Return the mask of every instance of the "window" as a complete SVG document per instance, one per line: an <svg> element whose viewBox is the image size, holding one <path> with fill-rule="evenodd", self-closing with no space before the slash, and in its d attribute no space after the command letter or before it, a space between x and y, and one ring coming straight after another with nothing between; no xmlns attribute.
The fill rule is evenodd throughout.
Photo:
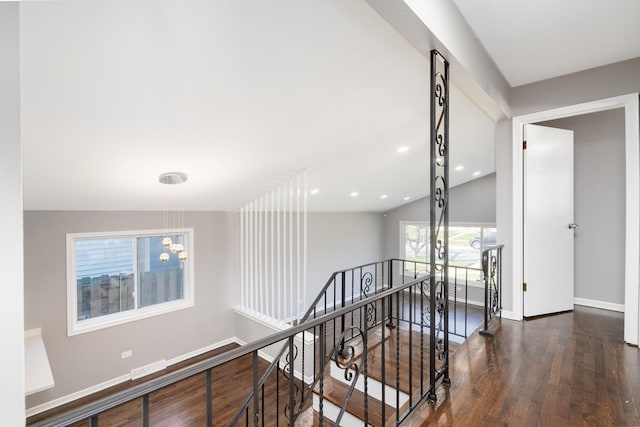
<svg viewBox="0 0 640 427"><path fill-rule="evenodd" d="M481 255L484 248L496 245L496 230L495 225L477 224L457 224L449 226L449 255L450 277L466 277L470 280L481 280ZM416 261L423 263L428 263L430 238L429 233L429 224L425 222L400 222L401 240L400 256L404 259ZM406 274L427 274L427 266L418 264L417 265L405 264Z"/></svg>
<svg viewBox="0 0 640 427"><path fill-rule="evenodd" d="M177 229L167 231L167 235L176 243L181 243L189 251L187 261L181 262L173 253L167 263L161 262L159 256L164 250L162 242L166 232L157 230L134 232L85 233L67 234L67 261L68 335L70 336L193 306L194 297L193 282L193 229Z"/></svg>

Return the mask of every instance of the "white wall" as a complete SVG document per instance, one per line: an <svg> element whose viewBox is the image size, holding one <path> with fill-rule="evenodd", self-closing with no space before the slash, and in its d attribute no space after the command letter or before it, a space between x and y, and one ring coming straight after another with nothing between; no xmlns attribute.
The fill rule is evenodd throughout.
<svg viewBox="0 0 640 427"><path fill-rule="evenodd" d="M620 166L625 164L625 118L623 109L618 109L546 122L538 124L545 126L574 130L574 200L575 222L579 225L575 232L575 257L574 261L575 297L594 301L624 305L625 292L624 284L625 276L625 168Z"/></svg>
<svg viewBox="0 0 640 427"><path fill-rule="evenodd" d="M0 258L3 264L3 308L0 312L2 355L0 366L1 390L0 412L3 425L12 426L24 425L24 390L24 331L23 308L23 271L22 169L20 134L19 43L19 10L17 2L1 2L0 8L0 77L0 182L2 182L0 220L4 227L3 243L0 247Z"/></svg>
<svg viewBox="0 0 640 427"><path fill-rule="evenodd" d="M496 123L496 211L497 242L506 246L502 252L503 261L502 266L502 275L503 307L507 310L512 311L513 292L514 288L512 279L513 275L512 237L513 221L512 208L513 193L512 166L512 131L511 120L502 120Z"/></svg>

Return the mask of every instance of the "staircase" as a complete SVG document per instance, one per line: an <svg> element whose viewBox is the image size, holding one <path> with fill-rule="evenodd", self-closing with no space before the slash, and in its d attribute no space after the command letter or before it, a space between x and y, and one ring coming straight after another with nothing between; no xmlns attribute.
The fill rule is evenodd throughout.
<svg viewBox="0 0 640 427"><path fill-rule="evenodd" d="M378 426L397 425L422 398L435 396L436 382L447 381L448 355L449 350L447 309L448 305L447 288L440 283L432 290L429 277L418 277L417 271L426 271L428 265L418 262L393 259L383 262L369 264L334 273L295 329L304 331L304 336L313 337L310 341L290 337L268 370L256 384L255 390L245 401L232 423L246 424L255 397L268 380L278 379L292 390L291 400L281 405L282 417L292 425L365 425ZM267 409L267 401L253 406L253 414L261 414ZM414 277L407 276L407 272L413 272Z"/></svg>
<svg viewBox="0 0 640 427"><path fill-rule="evenodd" d="M413 261L393 259L334 273L301 321L291 328L178 370L143 382L126 389L29 425L40 426L65 426L88 420L90 425L112 425L109 420L125 417L128 422L120 425L154 425L170 416L183 425L220 425L289 426L351 425L398 426L423 399L434 399L436 386L447 383L448 357L458 344L449 341L447 312L452 305L445 286L432 287L429 277L407 276L408 271L420 271ZM485 330L490 317L499 313L500 257L487 256ZM268 363L258 354L275 347L280 349L272 363ZM235 384L232 395L213 388L223 380ZM177 412L171 408L177 399L183 407ZM178 400L171 390L181 390ZM158 403L163 400L169 403L165 408ZM194 421L190 424L181 414Z"/></svg>

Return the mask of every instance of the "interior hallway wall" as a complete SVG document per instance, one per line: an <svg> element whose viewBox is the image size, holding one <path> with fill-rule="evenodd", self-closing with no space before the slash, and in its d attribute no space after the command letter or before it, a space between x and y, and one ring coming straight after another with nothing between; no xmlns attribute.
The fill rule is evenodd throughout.
<svg viewBox="0 0 640 427"><path fill-rule="evenodd" d="M384 256L383 246L384 238L383 230L385 225L383 214L378 212L310 212L308 219L308 287L306 308L311 303L328 280L333 272L368 263L382 260Z"/></svg>
<svg viewBox="0 0 640 427"><path fill-rule="evenodd" d="M631 93L640 91L640 58L626 61L510 89L510 98L511 110L514 116L528 114ZM497 123L496 132L497 209L498 240L506 246L503 252L503 305L506 311L513 311L513 291L521 292L521 284L513 284L513 254L513 186L522 184L513 182L513 169L512 158L513 148L511 118Z"/></svg>
<svg viewBox="0 0 640 427"><path fill-rule="evenodd" d="M488 223L492 224L496 222L496 174L493 173L450 189L450 206L449 219L451 224L458 223ZM400 254L400 221L429 221L430 205L430 198L426 197L392 210L385 214L384 229L384 258L398 258Z"/></svg>
<svg viewBox="0 0 640 427"><path fill-rule="evenodd" d="M4 227L3 242L0 246L0 258L3 262L3 307L0 313L2 352L3 356L0 371L2 398L0 405L0 412L3 425L12 426L24 425L24 401L25 383L24 350L23 274L22 161L20 131L20 77L19 2L1 2L0 7L0 104L0 181L2 182L0 220Z"/></svg>
<svg viewBox="0 0 640 427"><path fill-rule="evenodd" d="M220 212L185 212L184 225L194 228L195 306L190 308L74 336L67 337L67 316L66 233L158 229L163 229L161 212L26 211L24 215L25 269L25 325L26 329L41 327L56 386L26 398L28 408L128 374L132 369L163 359L172 359L232 337L234 321L232 308L238 301L239 250L238 246L239 226L237 214ZM133 357L121 360L121 352L132 349Z"/></svg>
<svg viewBox="0 0 640 427"><path fill-rule="evenodd" d="M236 336L233 308L239 304L239 214L230 212L185 212L185 227L194 227L195 307L71 337L66 336L66 233L128 230L161 229L163 214L158 212L25 211L24 215L25 227L25 328L41 327L56 384L55 388L41 392L27 398L27 408L32 407L128 374L131 369L162 359L168 360ZM342 213L310 212L308 218L308 274L307 307L334 271L382 259L383 237L383 217L381 213ZM121 360L120 353L132 349L133 357Z"/></svg>

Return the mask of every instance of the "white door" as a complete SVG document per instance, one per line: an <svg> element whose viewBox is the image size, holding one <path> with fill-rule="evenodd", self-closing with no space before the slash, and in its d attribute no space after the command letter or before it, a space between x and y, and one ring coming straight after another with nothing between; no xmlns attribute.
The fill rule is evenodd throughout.
<svg viewBox="0 0 640 427"><path fill-rule="evenodd" d="M527 290L523 292L523 314L527 317L572 310L574 306L574 210L573 182L574 178L573 153L573 131L527 124L525 128L526 149L524 151L524 198L523 275Z"/></svg>

